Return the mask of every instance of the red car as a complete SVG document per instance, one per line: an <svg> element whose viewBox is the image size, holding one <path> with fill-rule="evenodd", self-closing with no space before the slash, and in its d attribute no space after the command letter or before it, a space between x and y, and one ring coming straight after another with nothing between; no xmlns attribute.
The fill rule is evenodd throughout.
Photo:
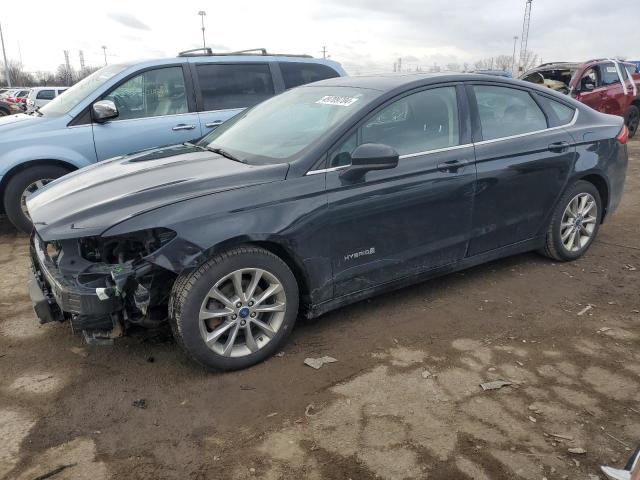
<svg viewBox="0 0 640 480"><path fill-rule="evenodd" d="M640 121L640 75L635 64L611 59L596 59L582 63L560 62L543 64L523 74L521 79L546 86L552 89L572 96L579 101L601 112L624 117L631 138L637 132Z"/></svg>

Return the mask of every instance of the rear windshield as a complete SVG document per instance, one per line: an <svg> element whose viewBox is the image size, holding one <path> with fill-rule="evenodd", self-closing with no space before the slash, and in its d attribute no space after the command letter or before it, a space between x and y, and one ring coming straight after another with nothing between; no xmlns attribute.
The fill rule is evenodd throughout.
<svg viewBox="0 0 640 480"><path fill-rule="evenodd" d="M66 114L75 107L100 86L113 77L127 68L127 65L110 65L102 68L74 85L65 91L65 95L59 96L38 110L48 116L57 116Z"/></svg>

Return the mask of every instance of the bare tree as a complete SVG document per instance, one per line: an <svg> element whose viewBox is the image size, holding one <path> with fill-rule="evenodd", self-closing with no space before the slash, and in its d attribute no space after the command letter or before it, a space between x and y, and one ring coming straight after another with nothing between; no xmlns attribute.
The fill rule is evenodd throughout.
<svg viewBox="0 0 640 480"><path fill-rule="evenodd" d="M82 70L78 71L76 77L75 77L77 81L79 81L85 78L100 69L102 67L95 67L90 66L86 67Z"/></svg>
<svg viewBox="0 0 640 480"><path fill-rule="evenodd" d="M56 77L52 72L46 71L37 71L33 74L35 82L38 86L52 86L57 85Z"/></svg>
<svg viewBox="0 0 640 480"><path fill-rule="evenodd" d="M499 70L507 71L511 71L513 58L509 55L500 55L496 57L495 58L495 68Z"/></svg>
<svg viewBox="0 0 640 480"><path fill-rule="evenodd" d="M524 59L520 65L520 72L518 73L523 73L532 68L538 65L539 61L538 55L530 51L525 51Z"/></svg>
<svg viewBox="0 0 640 480"><path fill-rule="evenodd" d="M12 60L8 62L9 75L11 79L11 84L19 86L32 86L34 82L33 76L29 73L24 71L20 63ZM2 63L2 67L4 70L4 66Z"/></svg>
<svg viewBox="0 0 640 480"><path fill-rule="evenodd" d="M446 70L454 72L458 72L461 71L460 65L456 63L448 63L446 66Z"/></svg>
<svg viewBox="0 0 640 480"><path fill-rule="evenodd" d="M75 73L72 67L67 68L67 64L60 64L57 69L55 77L57 82L62 85L66 85L69 86L73 84L75 77Z"/></svg>

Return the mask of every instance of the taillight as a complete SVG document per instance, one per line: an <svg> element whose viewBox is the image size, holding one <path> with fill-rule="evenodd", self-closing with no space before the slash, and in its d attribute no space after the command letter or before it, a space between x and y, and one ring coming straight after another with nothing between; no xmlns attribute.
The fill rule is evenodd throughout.
<svg viewBox="0 0 640 480"><path fill-rule="evenodd" d="M628 140L629 136L629 131L626 125L623 125L623 126L616 138L621 144L626 144Z"/></svg>

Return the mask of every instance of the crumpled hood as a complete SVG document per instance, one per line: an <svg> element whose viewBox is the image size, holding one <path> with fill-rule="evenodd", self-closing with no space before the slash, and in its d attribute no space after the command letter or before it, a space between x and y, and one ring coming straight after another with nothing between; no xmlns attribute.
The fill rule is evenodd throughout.
<svg viewBox="0 0 640 480"><path fill-rule="evenodd" d="M36 230L44 240L53 240L98 235L112 226L138 214L183 200L236 188L284 180L288 169L288 164L255 166L233 161L196 146L186 144L155 149L124 157L119 157L92 165L60 178L29 198L27 206Z"/></svg>

